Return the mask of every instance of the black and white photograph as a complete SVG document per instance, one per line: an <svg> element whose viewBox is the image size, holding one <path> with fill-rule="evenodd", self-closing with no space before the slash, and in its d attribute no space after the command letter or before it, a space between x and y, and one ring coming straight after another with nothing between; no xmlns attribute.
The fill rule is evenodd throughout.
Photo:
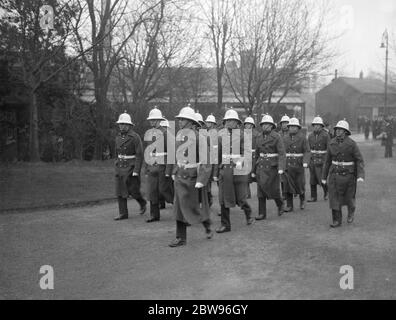
<svg viewBox="0 0 396 320"><path fill-rule="evenodd" d="M138 318L169 319L212 316L251 317L256 300L396 300L396 159L393 155L396 130L396 0L0 0L0 300L118 300L141 301Z"/></svg>

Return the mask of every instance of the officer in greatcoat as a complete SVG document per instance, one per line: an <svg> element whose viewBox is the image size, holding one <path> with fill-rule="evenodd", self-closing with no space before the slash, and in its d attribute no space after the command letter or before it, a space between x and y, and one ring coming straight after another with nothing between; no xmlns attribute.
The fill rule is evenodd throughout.
<svg viewBox="0 0 396 320"><path fill-rule="evenodd" d="M215 230L218 233L231 232L230 209L238 205L245 212L246 221L247 225L251 225L253 221L251 216L252 210L247 201L248 191L248 176L250 172L243 172L244 161L251 161L251 159L244 159L244 144L243 131L238 128L242 122L239 118L238 114L235 110L229 109L225 114L223 121L225 128L219 132L219 145L218 143L219 157L218 164L215 168L214 175L214 180L219 182L219 201L221 208L221 226ZM251 157L251 151L246 153ZM234 147L239 148L239 150L233 150Z"/></svg>
<svg viewBox="0 0 396 320"><path fill-rule="evenodd" d="M211 164L200 164L199 159L199 134L194 126L199 125L196 119L195 112L191 107L188 106L181 109L179 115L175 116L179 121L179 131L176 137L176 163L173 168L172 177L174 180L174 189L175 193L174 202L174 210L176 221L176 239L169 244L170 247L176 247L185 245L187 237L187 225L199 222L203 224L207 238L210 239L214 236L211 228L211 224L208 197L207 186L212 169ZM187 150L186 144L190 145ZM195 147L195 156L193 151L192 151Z"/></svg>
<svg viewBox="0 0 396 320"><path fill-rule="evenodd" d="M307 200L307 202L317 202L317 185L321 185L323 189L324 195L324 200L327 200L328 192L327 185L321 183L322 177L322 170L325 158L327 151L328 144L330 140L330 136L324 129L324 123L321 117L318 116L313 119L312 124L313 128L313 132L309 134L308 139L309 146L311 151L311 156L309 164L310 179L311 199Z"/></svg>
<svg viewBox="0 0 396 320"><path fill-rule="evenodd" d="M301 126L297 118L291 118L288 125L289 129L289 134L284 137L284 142L286 153L286 169L284 182L285 184L285 189L287 205L284 211L289 212L293 211L293 195L298 193L300 200L300 208L302 211L305 207L305 168L308 168L308 164L310 159L310 151L307 139L300 130Z"/></svg>
<svg viewBox="0 0 396 320"><path fill-rule="evenodd" d="M285 151L283 141L280 134L275 131L276 125L270 115L264 115L260 124L262 128L263 132L257 136L255 144L255 153L252 172L252 176L257 179L257 194L259 202L259 211L258 216L254 219L259 220L266 219L267 214L266 207L266 203L267 199L273 199L277 205L278 211L278 216L282 216L284 209L283 199L281 194L280 177L284 172L285 168Z"/></svg>
<svg viewBox="0 0 396 320"><path fill-rule="evenodd" d="M285 114L281 119L279 123L279 133L283 139L283 137L287 136L289 131L288 124L290 120L289 116L288 116Z"/></svg>
<svg viewBox="0 0 396 320"><path fill-rule="evenodd" d="M173 196L174 198L171 175L172 171L172 166L167 164L167 148L166 144L167 140L167 129L163 126L161 126L161 122L165 121L161 111L156 107L151 110L147 119L150 123L151 128L157 130L162 135L163 143L163 150L156 150L145 156L154 161L149 164L146 160L143 166L143 170L147 178L148 199L150 202L150 217L145 221L149 223L161 220L160 219L160 204L161 200L169 203L173 203Z"/></svg>
<svg viewBox="0 0 396 320"><path fill-rule="evenodd" d="M356 206L356 182L364 182L364 162L360 151L355 141L350 138L351 133L349 129L349 125L347 121L341 119L334 128L336 136L329 143L324 165L322 179L323 184L327 183L329 191L329 204L332 211L332 216L333 222L330 226L334 228L341 226L342 222L342 206L346 205L348 209L348 215L347 222L352 223L354 219L354 215Z"/></svg>
<svg viewBox="0 0 396 320"><path fill-rule="evenodd" d="M115 140L116 160L115 165L116 191L116 195L118 198L119 216L113 219L116 220L128 219L128 214L127 199L129 195L135 199L136 199L140 206L140 214L144 214L146 210L146 201L142 196L140 190L141 181L140 180L140 173L143 160L143 148L141 139L137 133L132 128L134 124L132 123L130 115L125 112L119 116L117 123L120 131Z"/></svg>

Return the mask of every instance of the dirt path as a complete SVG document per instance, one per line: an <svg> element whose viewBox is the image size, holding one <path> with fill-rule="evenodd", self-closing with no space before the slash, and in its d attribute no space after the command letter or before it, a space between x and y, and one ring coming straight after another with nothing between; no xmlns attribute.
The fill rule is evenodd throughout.
<svg viewBox="0 0 396 320"><path fill-rule="evenodd" d="M85 208L15 214L0 214L0 298L51 299L270 299L396 299L396 203L394 187L396 180L396 158L383 160L383 149L376 144L363 142L361 146L366 162L366 182L358 189L357 215L355 223L335 230L329 228L330 212L324 200L314 204L308 204L306 210L286 214L280 218L276 216L274 203L269 203L269 220L258 222L249 227L244 224L244 216L239 209L232 210L233 232L215 236L213 240L205 240L202 226L194 226L188 229L188 246L174 249L167 246L174 236L175 228L170 205L162 214L161 223L146 224L143 217L132 214L128 221L112 222L112 216L117 212L115 203ZM39 287L39 267L47 264L53 266L55 273L55 289L43 291ZM354 290L340 290L339 281L341 276L339 272L341 265L351 265L354 269ZM130 211L138 209L134 201L129 201ZM219 224L219 217L214 213L215 225ZM258 208L256 199L252 204L253 208Z"/></svg>

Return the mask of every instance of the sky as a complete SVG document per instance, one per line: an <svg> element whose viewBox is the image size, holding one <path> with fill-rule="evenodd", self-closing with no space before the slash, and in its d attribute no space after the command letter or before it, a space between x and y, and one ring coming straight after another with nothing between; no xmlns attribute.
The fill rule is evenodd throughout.
<svg viewBox="0 0 396 320"><path fill-rule="evenodd" d="M385 69L385 49L380 48L383 33L387 28L389 36L389 68L396 73L396 49L394 45L396 41L396 0L330 0L336 13L340 15L335 29L340 28L344 31L338 42L338 49L341 54L337 61L334 69L338 69L339 76L346 76L357 77L362 70L366 76L370 70L377 72L384 73Z"/></svg>

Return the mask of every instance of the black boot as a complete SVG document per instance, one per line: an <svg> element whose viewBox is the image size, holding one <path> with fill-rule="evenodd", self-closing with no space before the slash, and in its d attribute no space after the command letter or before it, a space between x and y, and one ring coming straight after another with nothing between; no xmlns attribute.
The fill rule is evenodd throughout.
<svg viewBox="0 0 396 320"><path fill-rule="evenodd" d="M246 223L247 225L251 225L252 224L254 220L251 216L251 212L252 212L251 208L247 202L246 202L241 206L245 214L246 219Z"/></svg>
<svg viewBox="0 0 396 320"><path fill-rule="evenodd" d="M221 226L218 228L216 230L217 233L222 233L231 231L230 214L230 209L225 207L224 205L221 205Z"/></svg>
<svg viewBox="0 0 396 320"><path fill-rule="evenodd" d="M283 203L282 199L275 199L275 202L277 206L278 210L278 216L281 216L284 212L284 201Z"/></svg>
<svg viewBox="0 0 396 320"><path fill-rule="evenodd" d="M211 228L211 226L212 224L210 219L203 221L202 223L205 229L206 238L208 239L212 239L213 237L213 232Z"/></svg>
<svg viewBox="0 0 396 320"><path fill-rule="evenodd" d="M118 197L119 215L113 219L117 221L121 220L128 219L128 213L127 200L126 198Z"/></svg>
<svg viewBox="0 0 396 320"><path fill-rule="evenodd" d="M348 223L352 223L354 220L354 218L355 208L348 208L348 216L347 221Z"/></svg>
<svg viewBox="0 0 396 320"><path fill-rule="evenodd" d="M311 199L308 199L307 202L317 202L317 185L312 185L310 186L311 188Z"/></svg>
<svg viewBox="0 0 396 320"><path fill-rule="evenodd" d="M300 199L300 209L303 210L305 209L305 195L304 193L299 195Z"/></svg>
<svg viewBox="0 0 396 320"><path fill-rule="evenodd" d="M147 201L145 199L141 198L137 199L136 199L140 206L140 210L139 210L138 214L142 215L146 212L147 208Z"/></svg>
<svg viewBox="0 0 396 320"><path fill-rule="evenodd" d="M327 201L328 199L328 186L325 184L322 185L322 186L324 194L324 200Z"/></svg>
<svg viewBox="0 0 396 320"><path fill-rule="evenodd" d="M254 218L257 220L262 220L266 219L266 198L258 198L259 202L259 215L256 217Z"/></svg>
<svg viewBox="0 0 396 320"><path fill-rule="evenodd" d="M285 212L292 212L293 210L293 194L289 193L287 193L286 196L287 205L284 209Z"/></svg>
<svg viewBox="0 0 396 320"><path fill-rule="evenodd" d="M176 239L175 239L168 245L171 247L175 247L182 246L186 245L187 229L187 228L184 222L180 221L176 221Z"/></svg>
<svg viewBox="0 0 396 320"><path fill-rule="evenodd" d="M333 223L329 226L332 228L336 228L341 226L342 224L342 212L337 210L332 210L332 215Z"/></svg>
<svg viewBox="0 0 396 320"><path fill-rule="evenodd" d="M160 219L160 210L159 203L154 204L153 202L150 202L150 213L151 217L145 221L148 223L149 223L161 220Z"/></svg>

